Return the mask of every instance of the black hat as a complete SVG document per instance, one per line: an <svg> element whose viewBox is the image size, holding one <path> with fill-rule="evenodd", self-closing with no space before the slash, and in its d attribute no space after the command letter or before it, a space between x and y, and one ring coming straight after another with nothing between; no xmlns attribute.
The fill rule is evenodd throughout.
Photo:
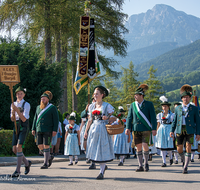
<svg viewBox="0 0 200 190"><path fill-rule="evenodd" d="M15 94L20 91L24 91L22 92L26 93L26 89L22 88L24 87L19 86L15 91Z"/></svg>
<svg viewBox="0 0 200 190"><path fill-rule="evenodd" d="M145 95L145 91L147 91L149 87L148 86L147 84L142 84L136 89L135 94Z"/></svg>
<svg viewBox="0 0 200 190"><path fill-rule="evenodd" d="M184 96L188 96L187 95L191 97L193 95L192 91L193 93L193 90L191 86L187 84L186 84L182 86L180 90L181 98Z"/></svg>
<svg viewBox="0 0 200 190"><path fill-rule="evenodd" d="M72 112L69 117L68 120L76 120L76 119L75 116L76 118L76 113L74 112Z"/></svg>
<svg viewBox="0 0 200 190"><path fill-rule="evenodd" d="M97 86L93 89L96 90L94 89L99 88L104 91L105 96L108 96L109 94L108 90L104 87L100 85L98 86Z"/></svg>
<svg viewBox="0 0 200 190"><path fill-rule="evenodd" d="M122 106L119 106L118 109L119 112L126 112Z"/></svg>
<svg viewBox="0 0 200 190"><path fill-rule="evenodd" d="M171 106L171 103L169 103L167 98L163 95L163 97L162 95L159 99L163 102L159 105L166 105Z"/></svg>
<svg viewBox="0 0 200 190"><path fill-rule="evenodd" d="M175 102L174 105L181 105L181 103L179 102Z"/></svg>

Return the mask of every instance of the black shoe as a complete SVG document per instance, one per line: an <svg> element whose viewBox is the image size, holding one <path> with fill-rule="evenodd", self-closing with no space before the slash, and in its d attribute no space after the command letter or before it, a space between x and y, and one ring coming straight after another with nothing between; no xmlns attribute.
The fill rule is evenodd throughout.
<svg viewBox="0 0 200 190"><path fill-rule="evenodd" d="M137 168L136 171L136 172L140 172L144 171L144 168L141 166Z"/></svg>
<svg viewBox="0 0 200 190"><path fill-rule="evenodd" d="M73 163L69 163L68 166L74 165L73 164Z"/></svg>
<svg viewBox="0 0 200 190"><path fill-rule="evenodd" d="M104 177L102 173L100 173L97 177L96 179L103 179Z"/></svg>
<svg viewBox="0 0 200 190"><path fill-rule="evenodd" d="M78 162L78 160L75 160L75 166Z"/></svg>
<svg viewBox="0 0 200 190"><path fill-rule="evenodd" d="M183 161L182 167L184 167L184 163Z"/></svg>
<svg viewBox="0 0 200 190"><path fill-rule="evenodd" d="M89 168L90 169L96 169L96 167L95 163L92 163Z"/></svg>
<svg viewBox="0 0 200 190"><path fill-rule="evenodd" d="M147 164L145 164L145 168L144 171L147 171L145 172L149 171L149 165Z"/></svg>
<svg viewBox="0 0 200 190"><path fill-rule="evenodd" d="M176 159L175 164L178 164L178 160L177 161Z"/></svg>
<svg viewBox="0 0 200 190"><path fill-rule="evenodd" d="M29 164L28 166L25 166L25 170L24 174L27 175L30 171L30 167L32 163L30 160L28 160Z"/></svg>
<svg viewBox="0 0 200 190"><path fill-rule="evenodd" d="M16 177L19 177L20 176L20 172L19 174L16 170L12 175L8 176L14 178Z"/></svg>
<svg viewBox="0 0 200 190"><path fill-rule="evenodd" d="M86 162L87 164L91 163L91 160L87 159Z"/></svg>
<svg viewBox="0 0 200 190"><path fill-rule="evenodd" d="M194 162L194 159L191 159L191 162Z"/></svg>
<svg viewBox="0 0 200 190"><path fill-rule="evenodd" d="M187 168L184 168L183 170L183 174L188 174Z"/></svg>
<svg viewBox="0 0 200 190"><path fill-rule="evenodd" d="M123 166L123 163L121 162L119 162L118 166Z"/></svg>
<svg viewBox="0 0 200 190"><path fill-rule="evenodd" d="M137 157L136 153L133 157L133 158L137 158Z"/></svg>
<svg viewBox="0 0 200 190"><path fill-rule="evenodd" d="M130 157L129 153L126 157L126 159L129 159Z"/></svg>
<svg viewBox="0 0 200 190"><path fill-rule="evenodd" d="M200 153L198 156L198 159L200 159Z"/></svg>
<svg viewBox="0 0 200 190"><path fill-rule="evenodd" d="M54 156L52 154L51 157L48 162L49 162L48 166L49 168L52 164L52 160L53 162Z"/></svg>
<svg viewBox="0 0 200 190"><path fill-rule="evenodd" d="M173 163L173 159L170 159L170 165L174 164Z"/></svg>
<svg viewBox="0 0 200 190"><path fill-rule="evenodd" d="M160 166L162 167L166 167L167 166L166 163L164 163Z"/></svg>
<svg viewBox="0 0 200 190"><path fill-rule="evenodd" d="M40 169L48 169L48 167L45 163L43 166L42 165Z"/></svg>

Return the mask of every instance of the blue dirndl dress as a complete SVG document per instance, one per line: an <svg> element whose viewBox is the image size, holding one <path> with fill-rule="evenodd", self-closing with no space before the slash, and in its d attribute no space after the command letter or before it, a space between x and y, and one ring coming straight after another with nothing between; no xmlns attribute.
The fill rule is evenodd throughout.
<svg viewBox="0 0 200 190"><path fill-rule="evenodd" d="M156 142L155 144L156 148L163 150L173 150L175 149L174 146L173 138L170 137L171 124L173 120L174 116L174 114L170 111L165 120L162 119L163 113L159 113L157 116L157 122L161 123L160 124L160 126L157 132L156 138Z"/></svg>
<svg viewBox="0 0 200 190"><path fill-rule="evenodd" d="M81 150L85 150L84 145L84 135L86 127L87 121L82 128L81 132L80 133L80 138L81 146Z"/></svg>
<svg viewBox="0 0 200 190"><path fill-rule="evenodd" d="M69 132L68 133L65 144L64 155L68 155L71 156L76 155L80 155L79 145L78 144L78 140L77 131L79 130L79 126L76 124L75 123L72 130L69 129L70 124L69 126L69 124L65 126L65 130Z"/></svg>
<svg viewBox="0 0 200 190"><path fill-rule="evenodd" d="M129 153L129 146L128 139L128 135L125 134L126 127L123 132L123 133L115 135L114 138L114 151L115 155L128 155Z"/></svg>
<svg viewBox="0 0 200 190"><path fill-rule="evenodd" d="M86 157L94 162L97 162L102 163L111 161L115 158L114 154L113 145L112 136L107 133L106 126L105 126L108 122L108 120L94 119L93 118L93 122L90 127L87 142L87 146ZM109 103L103 102L101 107L102 115L108 115L108 113L112 113L114 110L114 109ZM94 103L89 106L89 110L90 118L92 118L92 112L97 109L95 109L95 103Z"/></svg>

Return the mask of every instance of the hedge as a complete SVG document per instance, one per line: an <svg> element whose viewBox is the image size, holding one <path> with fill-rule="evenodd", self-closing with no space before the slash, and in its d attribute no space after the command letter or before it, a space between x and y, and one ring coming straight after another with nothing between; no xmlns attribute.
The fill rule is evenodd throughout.
<svg viewBox="0 0 200 190"><path fill-rule="evenodd" d="M14 156L15 155L12 150L12 142L13 130L1 130L0 133L0 155L10 156ZM38 149L35 142L34 137L31 133L30 131L28 135L26 138L23 150L24 155L29 155L38 154Z"/></svg>

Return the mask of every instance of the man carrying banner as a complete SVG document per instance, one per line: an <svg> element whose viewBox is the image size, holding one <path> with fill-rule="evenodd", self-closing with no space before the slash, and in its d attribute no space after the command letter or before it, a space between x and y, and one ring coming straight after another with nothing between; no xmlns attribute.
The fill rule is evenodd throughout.
<svg viewBox="0 0 200 190"><path fill-rule="evenodd" d="M51 166L53 158L53 156L50 156L50 148L51 138L57 134L57 131L59 120L57 108L49 102L52 98L53 96L51 92L50 91L46 91L42 94L41 99L41 101L39 106L37 106L36 111L33 122L32 129L32 134L37 136L36 137L36 145L37 143L39 149L44 153L44 165L40 168L43 169L47 169Z"/></svg>
<svg viewBox="0 0 200 190"><path fill-rule="evenodd" d="M177 152L178 151L180 156L183 161L183 174L187 174L188 173L187 169L191 158L191 144L193 144L194 136L195 133L197 142L200 138L200 123L199 112L198 107L194 106L195 105L190 104L190 101L192 96L192 92L193 90L191 86L186 84L181 87L180 92L181 97L182 101L182 104L176 107L175 110L175 115L171 127L170 137L174 138L174 133L176 129ZM183 149L183 145L185 141L186 143L186 154L184 154Z"/></svg>
<svg viewBox="0 0 200 190"><path fill-rule="evenodd" d="M11 121L15 122L14 121L16 118L17 126L17 135L15 129L13 131L13 137L12 141L13 151L17 156L17 166L16 171L10 176L13 177L19 177L20 173L20 170L22 162L23 161L25 165L25 170L24 174L26 175L29 173L31 164L31 161L27 160L24 155L22 151L22 147L25 141L27 135L29 131L29 120L30 104L23 99L25 96L26 89L22 88L23 87L18 87L15 92L16 98L17 96L17 101L12 104L11 107Z"/></svg>
<svg viewBox="0 0 200 190"><path fill-rule="evenodd" d="M144 84L141 84L137 90L136 90L134 98L135 98L135 102L132 103L129 110L126 125L126 135L129 135L131 128L134 133L134 138L135 144L137 148L137 155L139 166L139 167L140 168L136 169L136 172L144 171L148 171L149 169L148 161L149 153L149 149L148 144L151 139L151 131L154 137L156 134L157 123L156 118L155 110L152 102L144 100L145 92L147 89L148 91L148 85ZM145 170L143 167L143 156L144 153L144 158ZM143 147L143 154L142 155L142 149Z"/></svg>

